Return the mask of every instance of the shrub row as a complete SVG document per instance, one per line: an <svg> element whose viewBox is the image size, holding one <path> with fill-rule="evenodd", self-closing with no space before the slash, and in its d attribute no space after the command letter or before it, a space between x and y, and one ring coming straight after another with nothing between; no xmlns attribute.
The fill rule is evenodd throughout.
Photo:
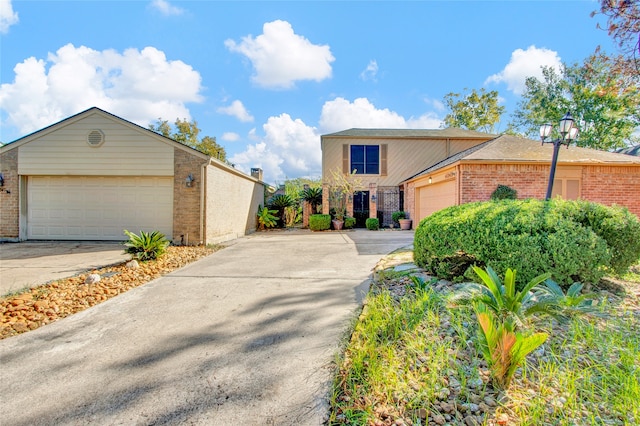
<svg viewBox="0 0 640 426"><path fill-rule="evenodd" d="M609 271L620 272L625 270L640 258L640 220L626 209L619 207L609 207L586 201L567 201L558 198L550 201L534 200L508 200L472 203L446 208L424 219L415 231L414 256L416 263L438 277L456 281L472 278L471 265L490 266L501 276L509 267L518 271L518 284L522 285L542 273L550 272L554 280L566 287L575 281L595 283Z"/></svg>

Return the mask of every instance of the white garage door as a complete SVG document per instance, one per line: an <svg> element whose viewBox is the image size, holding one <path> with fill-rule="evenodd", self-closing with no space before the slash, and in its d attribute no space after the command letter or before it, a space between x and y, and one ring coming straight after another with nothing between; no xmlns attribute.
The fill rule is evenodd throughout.
<svg viewBox="0 0 640 426"><path fill-rule="evenodd" d="M439 210L456 204L456 180L451 180L446 182L436 183L428 186L422 187L418 189L419 210L419 220Z"/></svg>
<svg viewBox="0 0 640 426"><path fill-rule="evenodd" d="M137 233L141 230L148 231L158 230L171 239L172 234L173 212L173 177L117 177L29 176L27 190L28 195L27 204L27 239L80 240L125 240L123 229Z"/></svg>

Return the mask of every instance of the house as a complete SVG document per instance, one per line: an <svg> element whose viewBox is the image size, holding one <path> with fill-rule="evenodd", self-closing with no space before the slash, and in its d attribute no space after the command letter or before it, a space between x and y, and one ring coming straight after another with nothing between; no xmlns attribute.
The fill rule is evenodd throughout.
<svg viewBox="0 0 640 426"><path fill-rule="evenodd" d="M495 136L475 131L452 128L431 130L417 129L352 129L321 136L323 188L323 213L328 214L331 208L330 202L331 172L336 170L346 175L353 173L353 178L360 182L355 192L347 201L347 214L356 218L362 227L367 217L379 217L382 227L392 223L391 215L394 211L405 210L405 197L401 183L409 177L455 154L491 139Z"/></svg>
<svg viewBox="0 0 640 426"><path fill-rule="evenodd" d="M405 193L405 208L414 220L414 228L420 220L434 212L446 207L471 202L489 200L492 192L500 185L506 185L516 190L519 199L545 197L549 177L553 145L509 135L502 135L458 153L413 175L401 183ZM552 196L560 196L566 199L583 199L608 205L617 204L627 207L632 213L640 216L640 157L571 146L559 151Z"/></svg>
<svg viewBox="0 0 640 426"><path fill-rule="evenodd" d="M623 148L616 150L616 152L630 155L639 156L640 156L640 143L639 145L631 146L624 148Z"/></svg>
<svg viewBox="0 0 640 426"><path fill-rule="evenodd" d="M258 168L253 176L249 176L214 158L100 109L94 107L0 147L0 241L33 240L125 240L124 229L137 233L141 231L160 231L176 243L193 245L215 243L236 238L256 229L256 217L258 206L263 203L265 186Z"/></svg>

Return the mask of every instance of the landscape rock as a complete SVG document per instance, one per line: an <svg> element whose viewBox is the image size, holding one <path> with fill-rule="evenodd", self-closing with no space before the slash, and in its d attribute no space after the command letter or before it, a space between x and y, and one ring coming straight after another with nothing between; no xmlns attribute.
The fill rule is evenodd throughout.
<svg viewBox="0 0 640 426"><path fill-rule="evenodd" d="M100 275L98 274L91 274L87 276L84 283L87 284L94 284L100 281L101 279Z"/></svg>

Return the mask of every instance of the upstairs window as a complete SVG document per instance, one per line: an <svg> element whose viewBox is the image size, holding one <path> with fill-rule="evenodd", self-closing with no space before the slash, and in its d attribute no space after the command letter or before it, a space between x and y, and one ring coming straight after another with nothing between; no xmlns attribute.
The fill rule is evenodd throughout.
<svg viewBox="0 0 640 426"><path fill-rule="evenodd" d="M350 171L355 171L356 174L380 174L380 149L379 145L350 145Z"/></svg>

